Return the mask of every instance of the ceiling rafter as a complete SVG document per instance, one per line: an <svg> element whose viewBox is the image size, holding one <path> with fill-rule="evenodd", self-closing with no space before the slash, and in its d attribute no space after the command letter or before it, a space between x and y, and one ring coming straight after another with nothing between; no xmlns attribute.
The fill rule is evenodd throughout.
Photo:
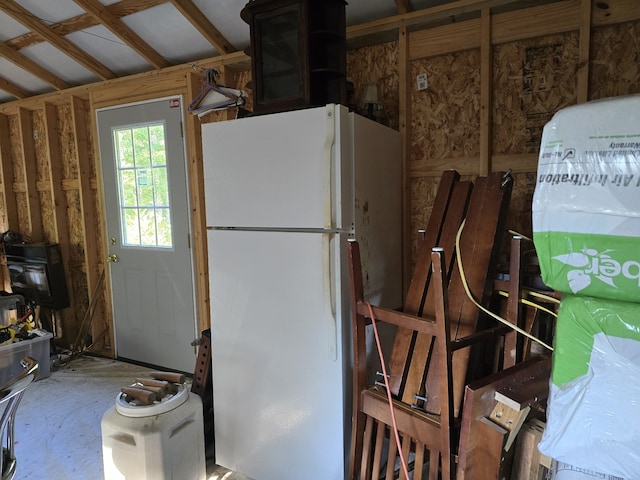
<svg viewBox="0 0 640 480"><path fill-rule="evenodd" d="M399 14L404 14L409 12L413 10L410 4L410 0L395 0L395 1L397 8Z"/></svg>
<svg viewBox="0 0 640 480"><path fill-rule="evenodd" d="M5 91L14 97L18 99L22 99L30 96L30 93L14 84L0 77L0 89Z"/></svg>
<svg viewBox="0 0 640 480"><path fill-rule="evenodd" d="M58 90L60 90L71 87L68 83L20 53L5 44L0 43L0 55L31 74L39 78Z"/></svg>
<svg viewBox="0 0 640 480"><path fill-rule="evenodd" d="M27 10L13 1L9 0L0 0L0 9L13 18L28 28L41 36L53 46L61 51L92 72L102 80L108 80L116 77L115 73L110 70L67 39L52 31L50 27L35 17Z"/></svg>
<svg viewBox="0 0 640 480"><path fill-rule="evenodd" d="M493 8L516 3L522 0L457 0L440 5L406 13L369 22L364 24L347 27L347 39L351 40L369 35L375 35L395 30L401 27L413 27L424 26L467 13L479 11L485 8Z"/></svg>
<svg viewBox="0 0 640 480"><path fill-rule="evenodd" d="M62 36L77 32L100 24L92 14L85 13L75 17L69 18L50 26L50 29L58 35ZM168 2L168 0L124 0L106 7L109 12L118 19ZM37 33L30 32L6 41L6 44L18 50L44 41Z"/></svg>
<svg viewBox="0 0 640 480"><path fill-rule="evenodd" d="M160 69L171 65L166 59L165 59L139 36L118 18L109 11L106 7L96 0L73 0L95 18L98 22L102 24L134 50L156 69Z"/></svg>
<svg viewBox="0 0 640 480"><path fill-rule="evenodd" d="M172 5L182 13L199 32L203 36L207 39L221 55L228 54L237 50L218 30L196 6L191 0L169 0Z"/></svg>

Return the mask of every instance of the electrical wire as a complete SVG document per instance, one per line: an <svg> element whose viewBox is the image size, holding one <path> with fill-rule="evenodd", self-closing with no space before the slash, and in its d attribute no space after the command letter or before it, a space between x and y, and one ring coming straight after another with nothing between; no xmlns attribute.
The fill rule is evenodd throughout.
<svg viewBox="0 0 640 480"><path fill-rule="evenodd" d="M466 220L465 218L461 224L456 235L456 257L460 274L465 292L470 300L482 311L500 322L508 326L517 332L534 341L549 350L554 351L553 347L547 344L538 338L487 309L478 302L472 294L469 288L463 267L460 248L460 239Z"/></svg>
<svg viewBox="0 0 640 480"><path fill-rule="evenodd" d="M371 320L379 358L381 363L381 367L389 403L390 412L392 423L392 428L397 446L398 455L400 459L401 466L406 479L410 479L407 464L402 452L402 448L399 436L392 396L385 365L385 363L380 341L373 309L370 303L366 301L366 304L369 310Z"/></svg>

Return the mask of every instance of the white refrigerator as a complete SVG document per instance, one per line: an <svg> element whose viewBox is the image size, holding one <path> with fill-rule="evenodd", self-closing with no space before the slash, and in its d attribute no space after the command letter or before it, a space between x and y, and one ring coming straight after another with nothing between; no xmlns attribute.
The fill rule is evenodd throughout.
<svg viewBox="0 0 640 480"><path fill-rule="evenodd" d="M401 307L401 170L400 137L397 131L350 112L341 105L326 106L202 125L210 289L213 397L216 463L256 480L278 480L295 479L342 480L348 467L352 399L349 280L345 246L348 238L356 238L361 246L366 295L375 302L390 307Z"/></svg>

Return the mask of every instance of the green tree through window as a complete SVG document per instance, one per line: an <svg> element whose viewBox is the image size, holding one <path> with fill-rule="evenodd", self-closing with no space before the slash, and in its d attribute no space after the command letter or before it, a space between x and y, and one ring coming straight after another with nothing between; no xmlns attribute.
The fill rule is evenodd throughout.
<svg viewBox="0 0 640 480"><path fill-rule="evenodd" d="M164 124L158 123L116 129L113 131L117 174L120 219L123 236L123 244L129 246L162 247L172 247L171 217L169 197L169 185Z"/></svg>

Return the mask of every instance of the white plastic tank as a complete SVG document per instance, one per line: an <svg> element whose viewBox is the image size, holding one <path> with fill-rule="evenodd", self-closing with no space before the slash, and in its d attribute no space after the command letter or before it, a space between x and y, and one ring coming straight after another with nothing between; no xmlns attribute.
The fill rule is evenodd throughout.
<svg viewBox="0 0 640 480"><path fill-rule="evenodd" d="M104 471L104 480L205 480L206 476L202 401L198 395L190 392L182 385L177 393L150 405L138 405L128 402L125 394L118 394L115 405L104 414L101 422Z"/></svg>

